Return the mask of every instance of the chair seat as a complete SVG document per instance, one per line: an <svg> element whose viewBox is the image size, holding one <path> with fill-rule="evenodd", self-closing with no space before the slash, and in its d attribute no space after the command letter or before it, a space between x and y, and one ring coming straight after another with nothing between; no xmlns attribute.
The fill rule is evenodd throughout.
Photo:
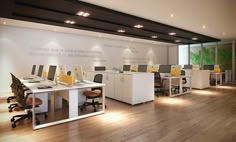
<svg viewBox="0 0 236 142"><path fill-rule="evenodd" d="M28 98L26 102L26 105L31 106L32 106L33 102L33 98ZM38 98L35 98L35 105L38 106L36 105L41 105L42 104L42 100Z"/></svg>
<svg viewBox="0 0 236 142"><path fill-rule="evenodd" d="M157 87L161 87L161 84L157 83L155 83L154 86Z"/></svg>
<svg viewBox="0 0 236 142"><path fill-rule="evenodd" d="M101 92L100 90L95 90L93 91L86 91L82 94L85 95L87 97L95 97L100 96Z"/></svg>

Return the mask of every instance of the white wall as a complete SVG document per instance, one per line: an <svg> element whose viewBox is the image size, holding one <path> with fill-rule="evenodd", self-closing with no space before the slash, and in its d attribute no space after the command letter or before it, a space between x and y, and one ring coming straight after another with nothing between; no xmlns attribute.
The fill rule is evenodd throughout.
<svg viewBox="0 0 236 142"><path fill-rule="evenodd" d="M178 63L178 46L176 45L172 46L169 46L168 49L168 64L173 65L177 65Z"/></svg>
<svg viewBox="0 0 236 142"><path fill-rule="evenodd" d="M73 65L82 65L85 70L92 70L94 65L106 65L108 69L112 69L114 67L122 67L123 64L167 64L167 48L163 45L148 44L108 39L84 36L80 35L70 34L26 28L22 28L4 25L0 25L0 77L1 81L0 88L0 93L5 92L10 90L11 77L10 79L10 72L19 77L27 76L30 74L33 63L37 65L42 64L48 66L50 64L60 65L58 64ZM47 71L47 68L43 69Z"/></svg>

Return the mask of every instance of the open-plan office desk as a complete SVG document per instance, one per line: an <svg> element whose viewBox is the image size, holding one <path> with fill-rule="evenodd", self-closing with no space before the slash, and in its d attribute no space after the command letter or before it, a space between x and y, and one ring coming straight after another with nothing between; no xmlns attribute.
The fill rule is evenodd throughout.
<svg viewBox="0 0 236 142"><path fill-rule="evenodd" d="M78 83L72 86L68 86L60 84L55 84L51 83L51 85L49 81L40 81L40 83L30 83L26 81L21 82L27 87L28 87L33 94L32 96L33 100L33 104L32 113L33 117L32 122L32 128L34 129L38 129L63 123L88 117L104 113L105 111L105 93L104 95L105 89L105 84L96 83L92 82L82 83ZM35 118L36 118L35 114L36 110L35 105L35 98L41 95L48 95L48 93L53 92L57 92L59 91L68 91L69 105L69 118L57 121L51 122L45 124L37 125L35 123ZM102 98L102 110L98 112L94 112L92 113L86 114L79 116L79 109L78 104L79 100L78 99L80 93L82 93L78 91L91 88L95 88L97 87L102 87L103 91ZM53 87L51 88L43 89L39 89L36 87L42 86L46 83L46 84L51 86ZM53 95L54 95L54 93L50 94Z"/></svg>
<svg viewBox="0 0 236 142"><path fill-rule="evenodd" d="M222 85L222 74L226 74L223 72L217 72L219 73L215 72L210 72L210 76L211 74L215 80L215 86ZM220 84L218 84L218 79L220 82Z"/></svg>
<svg viewBox="0 0 236 142"><path fill-rule="evenodd" d="M185 76L182 75L178 76L163 76L162 79L167 79L169 83L168 82L169 86L169 90L168 88L169 92L169 96L170 96L172 97L181 95L189 93L192 91L192 87L191 82L192 82L191 80L191 76ZM172 80L175 79L179 81L179 83L177 83L179 87L179 92L175 94L172 94ZM188 89L185 93L183 90L184 83L183 85L182 80L184 78L189 78L189 91Z"/></svg>

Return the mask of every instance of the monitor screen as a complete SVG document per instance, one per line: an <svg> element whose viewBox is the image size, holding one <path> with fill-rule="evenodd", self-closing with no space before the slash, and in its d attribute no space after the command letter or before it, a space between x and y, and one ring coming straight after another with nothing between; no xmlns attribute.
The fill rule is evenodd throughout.
<svg viewBox="0 0 236 142"><path fill-rule="evenodd" d="M82 66L78 66L74 67L73 73L74 71L74 76L75 82L79 81L81 81L79 82L84 81L83 70L82 71Z"/></svg>
<svg viewBox="0 0 236 142"><path fill-rule="evenodd" d="M131 65L123 65L123 71L130 71L131 67Z"/></svg>
<svg viewBox="0 0 236 142"><path fill-rule="evenodd" d="M43 68L45 66L41 65L39 67L37 76L40 77L42 76Z"/></svg>
<svg viewBox="0 0 236 142"><path fill-rule="evenodd" d="M184 65L184 68L182 69L192 69L193 67L193 65Z"/></svg>
<svg viewBox="0 0 236 142"><path fill-rule="evenodd" d="M55 76L56 72L56 70L57 66L50 65L49 68L48 75L47 79L53 81L54 81Z"/></svg>
<svg viewBox="0 0 236 142"><path fill-rule="evenodd" d="M203 65L203 69L206 70L214 70L214 65Z"/></svg>
<svg viewBox="0 0 236 142"><path fill-rule="evenodd" d="M104 66L95 66L94 70L95 68L95 71L105 71L106 69L106 67Z"/></svg>
<svg viewBox="0 0 236 142"><path fill-rule="evenodd" d="M163 73L170 73L171 69L171 65L160 65L159 68L158 72Z"/></svg>
<svg viewBox="0 0 236 142"><path fill-rule="evenodd" d="M138 72L147 72L147 67L149 66L145 65L138 65Z"/></svg>
<svg viewBox="0 0 236 142"><path fill-rule="evenodd" d="M31 74L34 75L35 74L36 66L37 65L33 65Z"/></svg>
<svg viewBox="0 0 236 142"><path fill-rule="evenodd" d="M67 75L65 74L67 74L66 71L65 65L59 65L59 74Z"/></svg>

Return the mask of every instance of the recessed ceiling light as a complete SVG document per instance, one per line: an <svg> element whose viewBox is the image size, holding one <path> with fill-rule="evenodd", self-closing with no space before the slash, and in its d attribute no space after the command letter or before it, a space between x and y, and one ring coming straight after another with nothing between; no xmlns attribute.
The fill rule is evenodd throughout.
<svg viewBox="0 0 236 142"><path fill-rule="evenodd" d="M173 18L174 16L173 12L172 14L171 12L170 17Z"/></svg>
<svg viewBox="0 0 236 142"><path fill-rule="evenodd" d="M121 29L116 31L120 33L125 33L125 30Z"/></svg>
<svg viewBox="0 0 236 142"><path fill-rule="evenodd" d="M136 28L143 28L145 26L138 24L133 26Z"/></svg>
<svg viewBox="0 0 236 142"><path fill-rule="evenodd" d="M176 33L175 32L171 32L167 34L174 36L172 35L176 35Z"/></svg>
<svg viewBox="0 0 236 142"><path fill-rule="evenodd" d="M198 38L197 37L193 37L192 40L198 40Z"/></svg>
<svg viewBox="0 0 236 142"><path fill-rule="evenodd" d="M90 16L90 13L81 11L79 11L79 13L78 11L76 15L86 17Z"/></svg>
<svg viewBox="0 0 236 142"><path fill-rule="evenodd" d="M76 22L75 21L67 20L63 22L66 22L64 23L71 24L75 24Z"/></svg>
<svg viewBox="0 0 236 142"><path fill-rule="evenodd" d="M224 32L222 33L223 37L226 33Z"/></svg>
<svg viewBox="0 0 236 142"><path fill-rule="evenodd" d="M3 24L5 25L6 23L4 20Z"/></svg>
<svg viewBox="0 0 236 142"><path fill-rule="evenodd" d="M57 29L52 29L55 31L57 31Z"/></svg>
<svg viewBox="0 0 236 142"><path fill-rule="evenodd" d="M153 38L155 39L159 37L155 35L150 37Z"/></svg>
<svg viewBox="0 0 236 142"><path fill-rule="evenodd" d="M202 28L205 29L206 29L206 25L202 25Z"/></svg>
<svg viewBox="0 0 236 142"><path fill-rule="evenodd" d="M182 41L180 40L175 40L175 42L179 43L180 42Z"/></svg>

